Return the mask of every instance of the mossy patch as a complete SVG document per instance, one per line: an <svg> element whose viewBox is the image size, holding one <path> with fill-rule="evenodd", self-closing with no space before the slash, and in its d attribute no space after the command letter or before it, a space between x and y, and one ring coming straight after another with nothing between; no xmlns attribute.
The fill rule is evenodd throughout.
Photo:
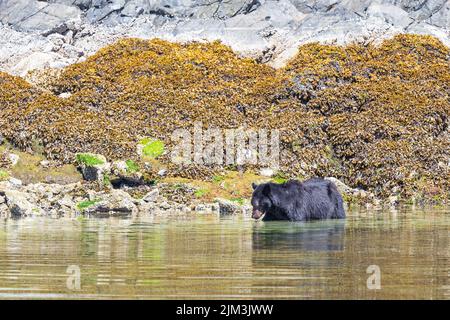
<svg viewBox="0 0 450 320"><path fill-rule="evenodd" d="M135 161L131 160L127 160L125 161L126 165L126 171L129 173L135 173L139 171L139 166Z"/></svg>
<svg viewBox="0 0 450 320"><path fill-rule="evenodd" d="M94 199L96 200L90 200L82 201L77 204L77 209L82 212L90 207L94 205L100 201L99 199Z"/></svg>
<svg viewBox="0 0 450 320"><path fill-rule="evenodd" d="M97 156L92 154L85 153L83 154L77 154L76 157L77 163L86 165L87 166L92 166L101 165L105 163L104 161Z"/></svg>
<svg viewBox="0 0 450 320"><path fill-rule="evenodd" d="M160 156L164 153L165 149L164 143L161 140L148 138L144 138L138 143L143 146L142 147L142 154L145 156L150 157L155 159L156 158Z"/></svg>
<svg viewBox="0 0 450 320"><path fill-rule="evenodd" d="M194 196L198 198L202 198L203 197L209 193L210 193L210 190L206 189L198 189L194 192Z"/></svg>
<svg viewBox="0 0 450 320"><path fill-rule="evenodd" d="M0 169L0 181L4 181L8 179L9 177L9 173L7 171Z"/></svg>
<svg viewBox="0 0 450 320"><path fill-rule="evenodd" d="M212 181L215 183L220 183L225 180L225 177L221 175L216 175L212 177Z"/></svg>
<svg viewBox="0 0 450 320"><path fill-rule="evenodd" d="M239 205L243 205L245 201L243 198L231 198L230 200L233 202L235 202L239 204Z"/></svg>
<svg viewBox="0 0 450 320"><path fill-rule="evenodd" d="M280 173L280 172L276 174L272 179L273 182L280 184L286 183L289 180L287 176L283 173Z"/></svg>

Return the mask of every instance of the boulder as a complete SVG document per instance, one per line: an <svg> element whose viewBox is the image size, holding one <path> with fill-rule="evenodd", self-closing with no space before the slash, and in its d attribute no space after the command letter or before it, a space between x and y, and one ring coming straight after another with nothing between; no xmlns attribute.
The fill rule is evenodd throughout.
<svg viewBox="0 0 450 320"><path fill-rule="evenodd" d="M194 211L204 213L219 213L220 211L220 205L217 203L199 203L201 204L197 204L194 208Z"/></svg>
<svg viewBox="0 0 450 320"><path fill-rule="evenodd" d="M22 186L22 181L19 179L11 177L12 178L8 178L10 179L8 180L12 186L17 188L18 187Z"/></svg>
<svg viewBox="0 0 450 320"><path fill-rule="evenodd" d="M26 216L35 214L40 212L40 210L34 206L29 202L27 198L27 194L16 190L7 190L5 194L6 203L12 215L19 216Z"/></svg>
<svg viewBox="0 0 450 320"><path fill-rule="evenodd" d="M274 176L275 172L273 169L269 168L262 168L259 173L261 174L259 175L266 177L270 177Z"/></svg>
<svg viewBox="0 0 450 320"><path fill-rule="evenodd" d="M66 21L72 19L80 19L81 12L79 8L67 4L59 3L50 3L41 1L19 0L7 0L0 2L0 21L6 24L12 25L19 30L28 31L36 31L47 32L58 27Z"/></svg>
<svg viewBox="0 0 450 320"><path fill-rule="evenodd" d="M97 202L85 209L84 213L93 215L98 216L105 216L128 215L137 211L134 199L126 192L121 190L112 190L111 192L102 196L101 197L98 202Z"/></svg>
<svg viewBox="0 0 450 320"><path fill-rule="evenodd" d="M11 153L9 153L8 156L8 158L11 164L11 166L15 166L18 162L20 158L18 155Z"/></svg>
<svg viewBox="0 0 450 320"><path fill-rule="evenodd" d="M128 185L126 184L133 185L138 185L143 183L142 178L142 173L138 164L130 159L126 161L119 161L113 162L111 172L115 176L113 180L118 180L112 185L116 184L120 185L121 184Z"/></svg>
<svg viewBox="0 0 450 320"><path fill-rule="evenodd" d="M104 179L105 175L110 173L111 167L110 163L108 163L106 159L103 155L90 153L80 153L76 155L77 163L81 170L84 179L88 181L98 181L102 186Z"/></svg>
<svg viewBox="0 0 450 320"><path fill-rule="evenodd" d="M240 205L233 201L221 198L217 198L214 200L218 205L219 209L219 213L222 215L232 215L240 213L242 213L242 208Z"/></svg>
<svg viewBox="0 0 450 320"><path fill-rule="evenodd" d="M156 188L149 192L143 197L143 201L148 202L155 202L157 199L159 195L159 189Z"/></svg>
<svg viewBox="0 0 450 320"><path fill-rule="evenodd" d="M76 207L76 206L73 200L73 197L70 196L66 194L65 196L60 199L56 202L61 208L68 208L72 209Z"/></svg>
<svg viewBox="0 0 450 320"><path fill-rule="evenodd" d="M334 183L338 190L341 194L351 195L357 190L350 187L341 181L336 178L332 177L326 177L325 180L332 181L330 182Z"/></svg>

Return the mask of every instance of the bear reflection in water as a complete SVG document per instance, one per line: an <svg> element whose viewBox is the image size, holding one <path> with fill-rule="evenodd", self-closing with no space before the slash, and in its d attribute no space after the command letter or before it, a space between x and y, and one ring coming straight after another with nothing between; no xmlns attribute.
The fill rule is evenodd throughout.
<svg viewBox="0 0 450 320"><path fill-rule="evenodd" d="M253 230L252 241L252 246L254 250L269 250L274 249L286 251L340 251L344 249L345 227L345 220L329 220L327 221L305 222L295 222L297 223L279 221L273 222L267 222L255 225Z"/></svg>

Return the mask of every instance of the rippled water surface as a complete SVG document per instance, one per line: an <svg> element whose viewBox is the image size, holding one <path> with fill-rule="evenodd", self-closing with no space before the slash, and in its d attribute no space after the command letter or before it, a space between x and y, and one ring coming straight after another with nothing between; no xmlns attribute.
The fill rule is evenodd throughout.
<svg viewBox="0 0 450 320"><path fill-rule="evenodd" d="M247 218L198 215L173 218L87 219L83 220L36 218L0 220L0 298L78 298L82 299L103 298L195 298L199 299L220 298L271 298L384 299L389 298L450 299L450 214L448 208L428 210L412 210L377 212L351 212L347 221L327 221L304 223L274 222L255 222ZM367 286L367 268L371 265L379 266L381 273L381 290L369 290ZM76 288L77 270L80 270L80 289Z"/></svg>

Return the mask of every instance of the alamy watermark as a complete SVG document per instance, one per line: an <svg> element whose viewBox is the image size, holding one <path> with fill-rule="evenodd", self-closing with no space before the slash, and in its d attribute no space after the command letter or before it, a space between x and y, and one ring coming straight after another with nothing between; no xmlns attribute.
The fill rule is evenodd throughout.
<svg viewBox="0 0 450 320"><path fill-rule="evenodd" d="M66 286L68 290L80 290L81 288L81 271L79 266L77 265L71 265L66 269L66 273L70 276L68 276L66 282Z"/></svg>
<svg viewBox="0 0 450 320"><path fill-rule="evenodd" d="M171 160L175 163L181 165L188 165L192 164L203 165L236 165L240 166L245 164L269 167L275 170L279 169L279 155L280 151L279 142L279 130L275 129L247 129L243 128L229 129L222 129L215 127L210 127L204 131L201 122L194 122L193 135L189 129L176 129L172 134L171 138L174 145L171 155Z"/></svg>
<svg viewBox="0 0 450 320"><path fill-rule="evenodd" d="M377 265L371 265L367 267L366 272L366 273L371 275L367 278L366 286L367 285L368 290L380 290L381 288L381 270L379 266Z"/></svg>

